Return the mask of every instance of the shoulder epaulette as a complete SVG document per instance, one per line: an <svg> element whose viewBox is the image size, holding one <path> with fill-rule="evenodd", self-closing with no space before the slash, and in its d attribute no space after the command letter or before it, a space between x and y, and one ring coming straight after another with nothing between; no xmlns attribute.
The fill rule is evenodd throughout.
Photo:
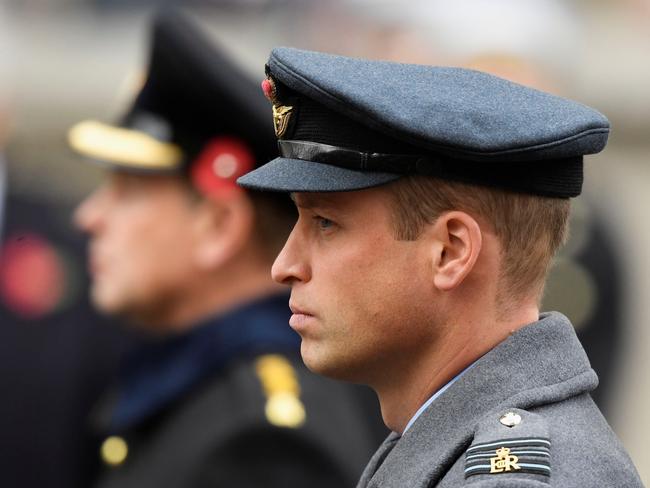
<svg viewBox="0 0 650 488"><path fill-rule="evenodd" d="M306 419L306 412L300 397L300 387L296 371L287 358L281 355L271 354L259 357L255 362L256 373L259 378L266 397L265 414L268 421L273 425L281 427L297 428L303 425Z"/></svg>
<svg viewBox="0 0 650 488"><path fill-rule="evenodd" d="M497 476L501 475L514 476L524 473L540 476L542 480L547 480L551 473L551 443L546 422L541 416L524 410L516 409L507 409L499 413L490 415L478 423L476 430L474 440L465 453L465 464L464 473L466 479L478 476Z"/></svg>

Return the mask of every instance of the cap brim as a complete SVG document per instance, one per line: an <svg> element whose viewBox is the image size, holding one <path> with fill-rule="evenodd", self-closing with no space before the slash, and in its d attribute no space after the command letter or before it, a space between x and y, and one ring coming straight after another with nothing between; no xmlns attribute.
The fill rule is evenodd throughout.
<svg viewBox="0 0 650 488"><path fill-rule="evenodd" d="M357 171L326 164L295 159L277 158L236 180L241 187L255 190L289 192L334 192L360 190L379 186L397 180L402 175L390 173L368 172Z"/></svg>
<svg viewBox="0 0 650 488"><path fill-rule="evenodd" d="M145 133L132 129L114 126L95 121L86 120L77 124L70 129L68 135L68 141L71 148L91 161L114 169L137 172L154 173L163 173L176 172L182 167L183 155L182 150L174 144L160 141Z"/></svg>

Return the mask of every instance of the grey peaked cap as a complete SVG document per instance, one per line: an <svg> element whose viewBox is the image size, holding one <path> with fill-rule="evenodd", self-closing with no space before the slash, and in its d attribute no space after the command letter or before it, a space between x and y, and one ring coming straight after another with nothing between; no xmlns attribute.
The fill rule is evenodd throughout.
<svg viewBox="0 0 650 488"><path fill-rule="evenodd" d="M511 178L506 187L517 190L518 181L529 180L520 191L566 197L579 195L582 182L582 156L599 152L606 146L610 124L604 115L584 105L474 70L365 60L289 48L277 48L272 51L267 68L270 76L300 96L314 100L327 108L377 132L378 137L386 136L404 143L437 160L444 159L450 168L458 161L462 167L449 178L472 182L474 169L487 174L493 169L507 175L513 170L522 173ZM316 175L309 175L309 165L294 165L299 158L320 165L332 165L331 161L282 153L271 168L263 167L239 179L243 187L284 191L336 191L358 189L385 183L408 173L436 174L418 169L423 165L413 164L413 170L393 167L370 168L364 165L346 168L338 182L333 171L326 171L331 178L318 184L305 186L306 180L313 180ZM570 162L571 189L543 191L527 186L531 179L547 180L546 167L555 169L553 186L565 176L556 170L563 167L565 161ZM364 185L349 181L354 172L366 176ZM498 187L501 175L497 173L488 184ZM318 150L332 153L331 149L321 144Z"/></svg>

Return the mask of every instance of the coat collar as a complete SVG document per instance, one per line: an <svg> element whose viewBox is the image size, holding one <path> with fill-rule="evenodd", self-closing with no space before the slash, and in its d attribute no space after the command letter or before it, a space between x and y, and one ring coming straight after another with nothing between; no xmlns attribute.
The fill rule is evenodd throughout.
<svg viewBox="0 0 650 488"><path fill-rule="evenodd" d="M187 333L158 340L144 341L134 348L125 362L119 377L115 398L107 403L109 407L98 413L98 424L108 424L107 430L111 433L123 432L147 420L166 407L183 396L203 380L216 374L234 360L270 352L281 352L294 355L299 351L300 339L287 325L290 314L287 295L283 293L262 298L240 306L222 315L210 318L190 328Z"/></svg>
<svg viewBox="0 0 650 488"><path fill-rule="evenodd" d="M384 454L376 465L369 464L357 487L404 487L429 486L438 482L470 443L478 420L494 410L496 416L501 409L508 407L526 409L542 404L559 401L595 389L598 381L568 319L561 314L553 312L541 316L539 321L522 328L485 355L437 400L432 403L404 435L396 441L396 434L392 434L379 449Z"/></svg>

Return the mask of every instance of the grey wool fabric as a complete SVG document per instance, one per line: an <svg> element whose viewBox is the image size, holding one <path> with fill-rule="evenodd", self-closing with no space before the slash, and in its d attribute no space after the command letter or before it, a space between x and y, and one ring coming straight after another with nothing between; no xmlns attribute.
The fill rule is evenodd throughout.
<svg viewBox="0 0 650 488"><path fill-rule="evenodd" d="M356 488L412 488L469 486L479 488L537 487L550 486L567 488L614 487L634 488L643 486L629 457L588 394L597 386L598 381L568 319L559 313L543 314L538 322L525 326L484 356L444 393L433 402L402 437L394 433L388 437L366 468ZM481 471L480 464L490 465L490 457L497 458L497 449L508 446L517 453L522 469L492 473L485 470L477 474L466 476L467 472ZM506 412L518 415L522 422L509 428L499 421ZM542 466L537 472L526 470L524 466ZM473 446L487 446L482 452Z"/></svg>
<svg viewBox="0 0 650 488"><path fill-rule="evenodd" d="M522 157L543 159L597 153L605 146L610 124L602 114L579 103L516 84L489 74L469 69L371 61L289 48L275 48L269 59L269 67L285 84L306 96L319 100L333 109L389 135L399 137L418 146L426 146L453 155L468 155L478 158Z"/></svg>

